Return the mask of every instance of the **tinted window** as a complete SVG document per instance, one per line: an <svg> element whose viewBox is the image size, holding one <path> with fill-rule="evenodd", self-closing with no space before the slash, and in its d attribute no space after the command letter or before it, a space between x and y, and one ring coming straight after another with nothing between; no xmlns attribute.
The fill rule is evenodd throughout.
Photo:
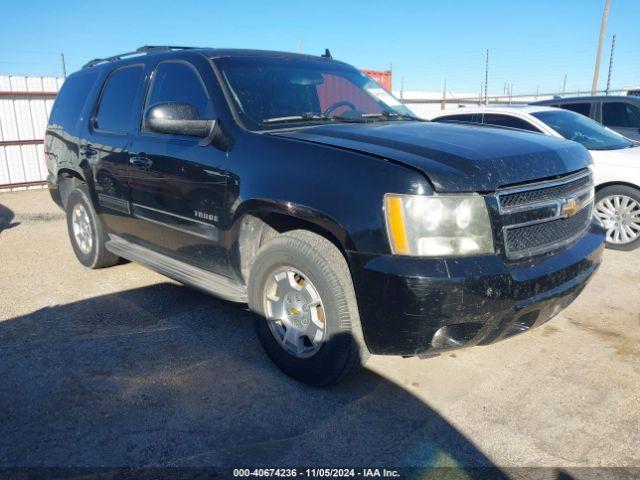
<svg viewBox="0 0 640 480"><path fill-rule="evenodd" d="M483 121L486 124L519 129L532 131L539 132L539 130L528 122L519 118L508 115L494 114L484 114Z"/></svg>
<svg viewBox="0 0 640 480"><path fill-rule="evenodd" d="M623 127L640 128L640 108L639 108L632 104L621 102L605 102L603 105L603 121L604 125L614 127Z"/></svg>
<svg viewBox="0 0 640 480"><path fill-rule="evenodd" d="M636 105L627 103L626 105L627 117L630 127L635 128L640 128L640 108Z"/></svg>
<svg viewBox="0 0 640 480"><path fill-rule="evenodd" d="M193 67L185 63L179 62L166 62L160 64L156 69L154 73L151 87L147 101L147 108L156 104L171 102L184 103L189 104L196 108L201 119L214 119L213 106L199 75Z"/></svg>
<svg viewBox="0 0 640 480"><path fill-rule="evenodd" d="M622 136L604 127L600 124L591 119L573 112L561 110L546 110L548 111L533 112L531 115L537 118L552 128L565 138L578 142L590 150L610 150L626 148L631 146L632 144Z"/></svg>
<svg viewBox="0 0 640 480"><path fill-rule="evenodd" d="M473 114L458 114L456 115L448 115L439 117L433 120L438 121L444 122L448 121L463 122L473 122L475 115Z"/></svg>
<svg viewBox="0 0 640 480"><path fill-rule="evenodd" d="M72 130L79 118L83 107L97 76L94 70L93 72L77 74L70 76L64 83L61 90L57 96L49 120L49 124L53 126L59 126L68 131Z"/></svg>
<svg viewBox="0 0 640 480"><path fill-rule="evenodd" d="M585 116L589 116L590 112L591 104L589 103L567 103L559 105L561 108L575 112Z"/></svg>
<svg viewBox="0 0 640 480"><path fill-rule="evenodd" d="M131 66L118 69L110 74L104 87L96 117L96 123L95 127L104 130L119 132L124 132L128 130L134 106L134 102L138 89L143 81L143 70L142 66Z"/></svg>

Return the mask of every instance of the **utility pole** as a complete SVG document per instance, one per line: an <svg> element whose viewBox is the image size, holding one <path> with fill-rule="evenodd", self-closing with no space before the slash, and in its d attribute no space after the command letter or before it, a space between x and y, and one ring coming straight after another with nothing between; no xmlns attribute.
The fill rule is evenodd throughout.
<svg viewBox="0 0 640 480"><path fill-rule="evenodd" d="M567 74L565 73L563 82L562 91L562 96L566 95L565 94L566 88Z"/></svg>
<svg viewBox="0 0 640 480"><path fill-rule="evenodd" d="M300 53L304 53L304 40L302 39L300 39L299 44L299 51Z"/></svg>
<svg viewBox="0 0 640 480"><path fill-rule="evenodd" d="M446 106L446 95L447 81L445 78L443 88L443 93L441 105L441 110L444 110Z"/></svg>
<svg viewBox="0 0 640 480"><path fill-rule="evenodd" d="M616 36L614 33L612 40L611 50L610 55L610 60L609 64L607 82L606 91L606 95L609 95L611 78L613 62L614 58L615 44Z"/></svg>
<svg viewBox="0 0 640 480"><path fill-rule="evenodd" d="M594 71L594 75L592 85L591 94L595 95L597 91L599 72L601 59L602 49L602 45L604 40L606 29L611 0L605 0L605 5L602 20L599 39L597 51L596 61Z"/></svg>
<svg viewBox="0 0 640 480"><path fill-rule="evenodd" d="M401 79L400 95L400 99L401 101L403 100L404 86L404 76L402 76Z"/></svg>
<svg viewBox="0 0 640 480"><path fill-rule="evenodd" d="M484 90L485 104L485 105L488 104L488 78L489 58L489 49L487 49L486 52L485 74Z"/></svg>
<svg viewBox="0 0 640 480"><path fill-rule="evenodd" d="M61 64L62 68L63 78L65 78L67 77L65 60L64 53L62 53L60 54L61 58Z"/></svg>
<svg viewBox="0 0 640 480"><path fill-rule="evenodd" d="M536 96L535 98L537 102L539 95L539 85L537 85L536 90Z"/></svg>

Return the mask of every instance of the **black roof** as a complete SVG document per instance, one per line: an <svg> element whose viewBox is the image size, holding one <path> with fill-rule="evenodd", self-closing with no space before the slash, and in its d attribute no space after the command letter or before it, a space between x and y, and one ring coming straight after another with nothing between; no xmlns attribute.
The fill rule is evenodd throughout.
<svg viewBox="0 0 640 480"><path fill-rule="evenodd" d="M249 49L217 48L208 48L177 46L150 46L146 45L133 51L102 58L96 58L86 63L82 68L87 68L109 63L122 61L144 55L150 55L163 54L168 56L172 54L178 55L181 52L187 51L201 54L211 58L228 56L239 57L261 57L303 58L326 61L333 60L327 50L324 55L320 56L289 52Z"/></svg>

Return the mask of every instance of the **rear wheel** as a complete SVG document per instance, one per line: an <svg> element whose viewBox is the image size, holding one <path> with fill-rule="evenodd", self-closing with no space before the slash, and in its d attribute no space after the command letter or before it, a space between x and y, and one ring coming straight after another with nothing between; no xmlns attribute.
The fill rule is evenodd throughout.
<svg viewBox="0 0 640 480"><path fill-rule="evenodd" d="M606 187L596 193L595 214L602 222L607 232L606 237L606 244L608 248L624 250L632 250L640 245L640 190L624 185L616 185Z"/></svg>
<svg viewBox="0 0 640 480"><path fill-rule="evenodd" d="M256 314L256 328L258 337L267 354L276 365L287 374L307 384L321 386L337 383L350 373L360 368L369 356L362 335L354 290L348 266L340 251L329 241L318 235L307 231L298 230L277 236L259 250L249 276L249 306Z"/></svg>
<svg viewBox="0 0 640 480"><path fill-rule="evenodd" d="M66 204L67 225L72 246L78 260L86 267L94 269L112 266L119 262L119 257L108 251L105 246L108 239L107 233L91 202L86 186L80 186L70 192Z"/></svg>

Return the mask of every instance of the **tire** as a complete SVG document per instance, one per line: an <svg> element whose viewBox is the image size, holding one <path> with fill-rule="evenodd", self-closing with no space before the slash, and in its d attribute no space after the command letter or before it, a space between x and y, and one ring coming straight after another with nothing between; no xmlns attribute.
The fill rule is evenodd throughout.
<svg viewBox="0 0 640 480"><path fill-rule="evenodd" d="M109 267L119 263L120 258L106 249L105 245L108 240L108 236L105 228L97 214L90 199L87 187L83 185L72 190L69 194L66 205L66 212L68 232L75 255L82 265L88 268L95 269ZM74 210L80 212L86 212L86 222L79 222L87 228L83 230L86 234L81 238L91 238L86 243L80 241L74 230ZM78 217L83 218L81 213Z"/></svg>
<svg viewBox="0 0 640 480"><path fill-rule="evenodd" d="M268 356L284 373L304 383L314 386L325 386L337 383L363 366L369 354L364 342L353 284L348 266L342 254L331 242L316 234L301 229L277 236L261 247L251 268L248 287L248 300L250 309L254 312L257 336ZM309 336L303 338L302 342L296 343L304 352L297 354L291 353L292 345L287 349L277 333L284 331L284 323L267 319L273 308L267 298L268 289L276 285L272 299L280 293L280 300L272 302L286 307L286 296L281 293L276 278L293 271L298 272L299 285L303 285L299 293L304 297L314 288L321 302L319 306L296 309L292 308L290 318L299 319L299 325L311 324L311 329L324 330L321 341L311 342ZM296 295L296 287L289 291L289 295Z"/></svg>
<svg viewBox="0 0 640 480"><path fill-rule="evenodd" d="M635 188L625 185L612 185L597 191L595 199L595 215L604 223L607 230L606 247L612 249L627 251L632 250L640 246L640 189ZM610 206L614 206L615 197L622 197L624 201L630 202L627 211L630 207L632 209L625 214L624 220L628 226L631 221L630 230L635 233L635 238L627 241L620 237L616 240L615 225L613 222L614 214ZM609 204L604 203L608 198Z"/></svg>

